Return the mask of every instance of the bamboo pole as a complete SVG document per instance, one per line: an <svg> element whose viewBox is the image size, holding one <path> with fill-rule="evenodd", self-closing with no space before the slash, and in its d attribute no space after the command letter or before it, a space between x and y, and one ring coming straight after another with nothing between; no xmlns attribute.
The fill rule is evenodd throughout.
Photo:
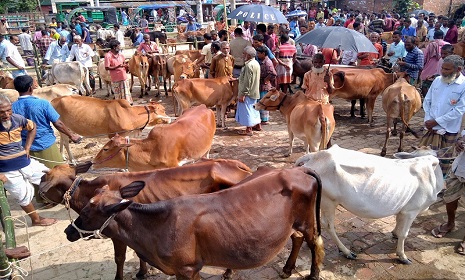
<svg viewBox="0 0 465 280"><path fill-rule="evenodd" d="M10 219L6 219L6 217L11 217L10 209L5 192L4 188L3 187L3 182L0 181L0 202L1 214L2 222L5 234L6 248L10 249L16 247L16 246L13 221Z"/></svg>

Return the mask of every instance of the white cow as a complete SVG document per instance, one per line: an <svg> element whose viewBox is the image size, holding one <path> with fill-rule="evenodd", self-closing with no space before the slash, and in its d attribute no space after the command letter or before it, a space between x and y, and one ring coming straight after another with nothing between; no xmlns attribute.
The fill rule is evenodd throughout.
<svg viewBox="0 0 465 280"><path fill-rule="evenodd" d="M344 246L337 236L334 226L335 210L339 204L352 213L360 217L374 219L396 215L396 226L393 232L394 237L398 238L396 253L402 263L411 264L404 251L404 243L412 223L418 214L428 208L437 199L437 195L444 186L442 172L439 166L439 160L431 154L435 153L432 149L430 155L408 159L390 159L341 148L334 144L330 149L306 155L297 160L296 165L304 165L315 170L321 177L323 189L321 202L322 224L327 226L333 239L339 248L347 258L353 259L357 256Z"/></svg>
<svg viewBox="0 0 465 280"><path fill-rule="evenodd" d="M56 85L50 86L34 89L32 96L36 96L36 97L50 101L57 97L75 95L79 93L77 88L71 85L63 84L58 84ZM11 102L17 101L19 94L16 90L12 89L0 89L0 94L4 94L9 98Z"/></svg>
<svg viewBox="0 0 465 280"><path fill-rule="evenodd" d="M51 68L46 75L46 85L53 85L54 83L69 84L75 85L79 89L81 93L87 92L88 95L92 94L89 82L89 72L87 68L83 66L80 62L75 61L73 62L65 62L57 63L53 64Z"/></svg>

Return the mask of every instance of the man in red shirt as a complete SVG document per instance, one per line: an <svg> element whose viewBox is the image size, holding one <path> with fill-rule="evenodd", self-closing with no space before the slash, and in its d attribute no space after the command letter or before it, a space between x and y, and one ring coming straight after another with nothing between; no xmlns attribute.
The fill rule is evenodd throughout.
<svg viewBox="0 0 465 280"><path fill-rule="evenodd" d="M126 70L128 66L125 60L124 56L120 51L120 42L116 40L111 40L109 44L110 50L105 56L104 60L105 64L105 69L109 71L111 79L113 92L118 96L118 98L127 100L131 106L133 103L132 97L129 89L129 84L127 78Z"/></svg>
<svg viewBox="0 0 465 280"><path fill-rule="evenodd" d="M138 46L137 51L145 54L149 57L151 57L153 53L159 53L158 45L154 42L152 42L151 43L149 34L144 34L143 36L144 42L143 42Z"/></svg>
<svg viewBox="0 0 465 280"><path fill-rule="evenodd" d="M360 59L360 64L358 65L373 65L377 64L378 60L383 57L383 49L382 45L378 43L380 38L380 35L376 32L372 32L370 35L370 40L373 44L376 49L377 49L378 53L367 53L369 52L360 53L356 56Z"/></svg>

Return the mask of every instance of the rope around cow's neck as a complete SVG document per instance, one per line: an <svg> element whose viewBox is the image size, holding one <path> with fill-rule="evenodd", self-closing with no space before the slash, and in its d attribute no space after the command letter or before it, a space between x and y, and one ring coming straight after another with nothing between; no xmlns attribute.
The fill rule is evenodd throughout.
<svg viewBox="0 0 465 280"><path fill-rule="evenodd" d="M80 229L74 222L73 220L71 223L72 227L74 227L79 234L81 239L85 240L88 240L93 236L98 239L104 239L108 238L108 237L102 234L102 231L108 226L111 221L119 212L115 213L113 213L103 224L99 229L91 231ZM91 234L90 236L86 237L85 238L83 234Z"/></svg>
<svg viewBox="0 0 465 280"><path fill-rule="evenodd" d="M78 176L77 176L73 182L71 186L65 193L63 196L63 202L67 210L69 218L71 223L73 223L73 219L71 218L70 209L70 201L75 191L78 187L81 181L82 181L82 177Z"/></svg>

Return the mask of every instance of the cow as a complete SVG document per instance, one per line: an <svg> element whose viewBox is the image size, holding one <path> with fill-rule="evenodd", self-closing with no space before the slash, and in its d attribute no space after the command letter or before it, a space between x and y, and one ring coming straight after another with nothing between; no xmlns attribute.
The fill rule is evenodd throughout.
<svg viewBox="0 0 465 280"><path fill-rule="evenodd" d="M143 128L161 123L169 123L171 119L166 114L163 105L153 102L145 106L130 106L127 100L120 99L116 100L103 100L81 96L68 96L52 99L51 104L60 115L60 118L68 128L81 135L90 137L105 136L111 137L117 133L124 135ZM69 148L67 137L61 133L61 151L63 151L63 145L65 145L67 151L70 159L75 161Z"/></svg>
<svg viewBox="0 0 465 280"><path fill-rule="evenodd" d="M339 97L349 100L360 99L367 99L368 122L373 127L373 114L374 106L377 96L383 92L386 88L394 83L399 76L397 73L385 73L385 71L379 68L367 69L341 68L335 67L331 67L330 71L333 81L330 86L333 88L330 98ZM352 102L351 111L351 117L355 117L355 102ZM363 105L361 104L360 108L362 119L365 115L363 109Z"/></svg>
<svg viewBox="0 0 465 280"><path fill-rule="evenodd" d="M63 84L56 84L56 85L39 88L34 89L32 95L33 96L50 101L57 97L66 96L76 95L79 93L77 88L71 85ZM19 94L16 90L12 89L0 89L0 93L5 95L9 98L11 102L17 101Z"/></svg>
<svg viewBox="0 0 465 280"><path fill-rule="evenodd" d="M168 91L166 85L166 81L169 81L170 90L171 88L171 75L175 76L174 77L175 84L179 79L184 78L199 78L200 74L199 70L195 68L196 64L189 59L187 55L178 55L174 56L168 56L166 62L166 66L163 72L164 84L165 96ZM175 110L176 112L176 105Z"/></svg>
<svg viewBox="0 0 465 280"><path fill-rule="evenodd" d="M130 92L132 92L134 81L134 76L138 77L141 89L141 93L139 97L140 98L142 98L145 91L145 95L149 95L146 88L146 84L148 76L149 66L149 61L147 56L142 54L137 51L136 51L128 63L129 67L129 71L131 75L130 90Z"/></svg>
<svg viewBox="0 0 465 280"><path fill-rule="evenodd" d="M330 149L306 155L296 161L296 166L303 165L313 169L320 175L324 187L322 191L321 211L323 224L328 228L332 237L339 249L347 258L352 259L356 258L356 254L347 249L338 238L334 226L335 210L339 204L352 213L362 218L377 219L396 215L396 226L392 232L395 238L398 238L396 253L401 263L406 264L411 264L404 251L404 243L412 223L416 216L437 200L437 195L444 186L444 182L442 172L439 166L439 161L431 150L431 155L402 160L398 159L390 159L341 148L337 145L333 145Z"/></svg>
<svg viewBox="0 0 465 280"><path fill-rule="evenodd" d="M203 105L188 109L181 117L170 124L165 126L157 126L153 128L145 139L131 139L122 137L118 135L114 136L110 141L106 143L93 160L95 168L109 167L122 168L126 168L130 171L141 171L153 169L178 166L191 161L199 159L203 156L208 154L211 147L216 129L214 113Z"/></svg>
<svg viewBox="0 0 465 280"><path fill-rule="evenodd" d="M14 84L14 79L6 72L0 70L0 88L3 89L15 89ZM39 86L38 82L36 78L33 78L33 84L35 88L39 88Z"/></svg>
<svg viewBox="0 0 465 280"><path fill-rule="evenodd" d="M422 104L420 95L416 88L408 83L404 78L399 78L394 84L386 88L382 95L382 105L383 109L386 113L387 119L387 126L385 143L382 149L381 156L386 156L386 148L391 132L391 126L393 125L392 135L397 135L396 125L399 120L401 121L403 125L400 131L398 152L402 152L402 143L404 134L412 117L420 110ZM416 133L413 134L417 137Z"/></svg>
<svg viewBox="0 0 465 280"><path fill-rule="evenodd" d="M83 66L80 62L75 61L73 62L66 62L54 63L51 68L46 75L46 85L53 85L54 83L65 84L71 84L76 86L79 90L81 94L92 95L92 91L89 82L89 72L87 68Z"/></svg>
<svg viewBox="0 0 465 280"><path fill-rule="evenodd" d="M286 120L290 143L288 153L284 156L290 156L293 151L294 136L303 140L307 153L325 149L330 142L330 139L335 128L334 109L331 104L323 104L317 101L309 100L301 90L292 95L288 95L273 88L257 103L254 106L256 110L266 110L270 111L279 110Z"/></svg>
<svg viewBox="0 0 465 280"><path fill-rule="evenodd" d="M238 81L229 81L229 77L219 77L221 78L205 79L198 78L188 79L181 79L173 86L173 95L176 99L179 105L177 115L181 115L184 110L195 104L204 104L208 107L216 106L217 118L217 122L218 126L225 127L225 117L227 106L237 98L238 90Z"/></svg>
<svg viewBox="0 0 465 280"><path fill-rule="evenodd" d="M149 77L148 85L149 83L149 90L151 87L151 78L153 78L155 89L156 87L157 91L156 97L160 96L160 76L164 76L164 74L166 71L166 59L167 55L165 54L154 54L153 56L149 58L149 74L148 79ZM165 96L168 96L168 94L165 90Z"/></svg>
<svg viewBox="0 0 465 280"><path fill-rule="evenodd" d="M141 172L121 173L100 176L92 180L87 180L77 176L79 172L84 172L88 171L84 166L76 168L66 164L56 166L50 170L43 176L40 186L40 193L46 200L56 204L65 202L65 193L69 194L68 203L70 208L79 213L94 195L96 190L108 184L112 190L116 190L136 180L145 182L146 186L134 199L135 202L144 203L150 203L183 195L215 192L232 186L252 174L251 170L244 163L234 160L216 159L214 160L205 160L192 164L179 167ZM126 245L117 239L113 239L117 269L115 279L123 279L123 267L125 259ZM147 272L147 266L141 259L140 269L137 274L138 278L144 276Z"/></svg>
<svg viewBox="0 0 465 280"><path fill-rule="evenodd" d="M106 97L110 97L111 94L115 95L114 94L114 93L111 86L111 78L109 70L106 70L105 68L105 64L104 59L100 59L100 60L97 67L97 72L101 82L103 80L104 83L107 91L107 93Z"/></svg>
<svg viewBox="0 0 465 280"><path fill-rule="evenodd" d="M456 54L462 57L463 58L465 58L465 41L461 41L453 45L454 47L454 54Z"/></svg>
<svg viewBox="0 0 465 280"><path fill-rule="evenodd" d="M296 59L293 64L293 77L295 81L296 77L299 77L300 80L299 87L301 87L303 83L303 78L305 74L306 73L312 69L312 58L307 58L303 59Z"/></svg>
<svg viewBox="0 0 465 280"><path fill-rule="evenodd" d="M175 53L175 55L186 55L191 61L195 61L202 57L202 55L200 51L198 50L177 50Z"/></svg>
<svg viewBox="0 0 465 280"><path fill-rule="evenodd" d="M248 269L264 265L273 259L282 249L291 235L293 243L292 251L283 269L282 277L289 277L297 259L300 248L304 240L310 248L312 255L310 274L306 279L319 279L319 269L324 257L323 241L321 237L319 213L321 193L321 184L319 178L312 170L305 168L282 169L260 168L255 173L231 188L210 194L184 196L149 204L140 204L127 200L144 188L145 182L136 181L118 190L112 190L106 185L93 197L81 212L77 220L65 230L68 240L75 241L84 236L88 236L98 229L107 236L120 239L135 251L139 257L168 275L175 275L177 279L200 279L200 271L204 265L222 267L233 269Z"/></svg>

